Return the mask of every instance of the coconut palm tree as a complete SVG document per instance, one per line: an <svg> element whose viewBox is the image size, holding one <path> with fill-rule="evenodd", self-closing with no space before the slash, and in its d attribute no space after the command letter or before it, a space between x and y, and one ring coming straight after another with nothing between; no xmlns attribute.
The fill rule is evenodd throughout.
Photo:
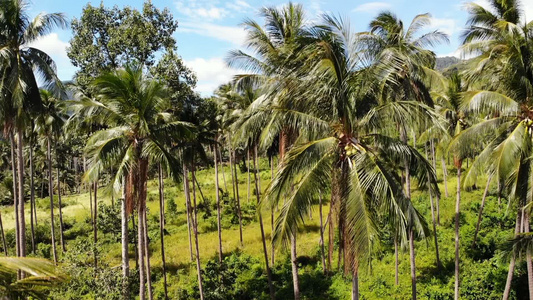
<svg viewBox="0 0 533 300"><path fill-rule="evenodd" d="M170 102L165 96L165 88L157 81L150 79L144 74L141 66L135 65L129 65L124 68L101 76L94 81L92 86L96 92L96 99L85 98L72 104L76 117L83 118L87 117L107 127L93 133L87 143L87 152L89 163L86 178L91 179L97 178L101 172L113 166L116 171L111 178L111 185L116 192L120 189L123 178L126 182L126 207L129 214L136 208L138 215L138 240L140 285L139 298L145 300L145 281L147 276L145 268L145 260L149 259L146 252L146 202L148 167L151 162L163 162L170 168L168 172L174 176L179 176L181 170L176 170L181 164L169 151L166 147L170 139L177 143L183 138L191 136L191 125L185 122L176 121L169 112Z"/></svg>
<svg viewBox="0 0 533 300"><path fill-rule="evenodd" d="M391 120L400 123L404 117L425 119L427 112L423 104L407 101L380 103L367 87L373 75L364 58L349 26L345 21L325 15L322 24L314 30L315 39L301 54L308 58L304 66L294 70L290 81L282 84L291 84L291 94L280 99L276 109L287 122L307 125L301 131L294 147L289 150L281 162L281 166L268 190L269 205L276 205L285 194L289 194L276 221L274 240L288 241L320 192L327 189L332 191L333 205L337 205L338 223L344 225L341 232L344 236L345 267L353 276L353 299L359 298L358 281L359 265L368 257L375 234L374 223L381 214L390 222L401 228L400 232L403 240L407 240L407 229L412 227L422 236L427 235L427 225L403 191L401 181L393 162L399 159L408 161L409 172L419 179L419 185L430 183L432 191L436 191L436 180L431 165L413 148L394 137L388 135Z"/></svg>
<svg viewBox="0 0 533 300"><path fill-rule="evenodd" d="M2 107L1 111L4 133L10 136L13 144L15 130L17 135L17 148L18 198L16 210L17 218L17 251L20 256L25 256L26 252L25 245L24 186L24 166L23 149L24 131L29 122L27 117L30 111L39 109L40 103L39 91L35 75L40 75L43 84L47 85L58 81L53 60L44 52L28 45L43 36L49 33L56 27L66 28L66 20L63 14L55 13L48 14L42 13L32 20L28 17L28 3L23 0L2 0L0 7L0 64L2 68L0 78L0 87L2 98Z"/></svg>
<svg viewBox="0 0 533 300"><path fill-rule="evenodd" d="M515 236L520 233L520 224L528 224L529 214L522 208L530 203L531 173L529 158L533 152L531 137L532 113L530 108L533 94L533 45L530 41L533 37L533 25L526 22L518 1L491 0L487 8L473 2L467 5L470 17L467 22L468 26L464 34L462 50L466 54L474 53L478 55L472 62L472 67L466 72L465 77L472 85L469 91L463 94L465 110L479 117L482 121L461 132L451 143L457 153L467 153L474 140L484 139L488 144L479 154L474 163L487 168L500 183L505 183L504 189L508 194L509 201L515 201L518 208ZM526 256L530 297L533 298L533 265L529 249ZM515 265L515 256L512 255L503 299L508 299ZM524 231L529 233L529 226L524 226ZM519 217L523 214L524 218Z"/></svg>

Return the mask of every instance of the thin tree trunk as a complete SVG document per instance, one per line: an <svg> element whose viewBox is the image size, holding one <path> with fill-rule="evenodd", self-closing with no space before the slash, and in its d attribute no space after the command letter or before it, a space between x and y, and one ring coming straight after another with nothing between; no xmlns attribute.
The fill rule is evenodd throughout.
<svg viewBox="0 0 533 300"><path fill-rule="evenodd" d="M166 273L165 246L164 245L164 227L165 223L164 206L164 188L163 173L162 168L160 163L159 165L159 183L160 217L160 231L161 249L162 267L164 283L164 295L165 299L168 299L167 276ZM188 190L189 186L188 181L188 175L185 171L184 177L187 182L186 186L187 190L187 195L189 195ZM194 223L194 218L193 221Z"/></svg>
<svg viewBox="0 0 533 300"><path fill-rule="evenodd" d="M8 256L8 252L7 243L5 237L3 225L1 214L0 212L0 228L4 251L6 257Z"/></svg>
<svg viewBox="0 0 533 300"><path fill-rule="evenodd" d="M508 300L510 294L511 286L516 260L515 254L513 253L510 261L507 279L502 299L504 300ZM519 207L517 214L515 228L515 238L517 238L520 232L521 216L521 210Z"/></svg>
<svg viewBox="0 0 533 300"><path fill-rule="evenodd" d="M66 249L64 239L64 229L62 211L61 190L60 170L59 165L59 156L57 159L58 164L57 169L57 179L58 199L59 210L60 230L60 241L61 247L63 252L66 252ZM56 150L56 155L57 153L57 148Z"/></svg>
<svg viewBox="0 0 533 300"><path fill-rule="evenodd" d="M95 270L97 267L97 238L98 240L97 233L97 221L98 223L97 216L97 210L98 212L97 205L97 196L98 186L98 182L97 180L93 183L94 187L94 201L93 206L94 210L93 217L94 215L93 228L94 248L94 253L93 251L94 258L94 262Z"/></svg>
<svg viewBox="0 0 533 300"><path fill-rule="evenodd" d="M47 143L47 159L48 163L49 185L50 206L51 226L51 231L52 249L53 253L54 263L57 264L57 253L55 240L54 219L53 206L54 208L53 193L53 174L52 170L51 149L51 142L50 138L48 138Z"/></svg>
<svg viewBox="0 0 533 300"><path fill-rule="evenodd" d="M529 299L533 299L533 268L532 257L531 248L527 246L526 251L526 260L528 277ZM529 234L530 230L529 221L529 214L526 210L525 215L523 220L524 226L524 232L526 235Z"/></svg>
<svg viewBox="0 0 533 300"><path fill-rule="evenodd" d="M325 273L327 272L325 259L324 240L323 220L323 215L322 196L321 191L319 191L319 204L320 232L320 241L321 257L321 261L323 272Z"/></svg>
<svg viewBox="0 0 533 300"><path fill-rule="evenodd" d="M192 239L191 234L190 207L190 193L189 188L187 183L188 179L185 179L183 183L184 185L184 190L186 205L186 212L187 228L189 247L190 260L193 261ZM183 165L183 171L184 179L187 174L187 169L185 163Z"/></svg>
<svg viewBox="0 0 533 300"><path fill-rule="evenodd" d="M273 236L274 232L274 222L275 216L274 211L274 207L272 204L271 211L271 236ZM275 246L273 242L271 240L271 257L272 265L276 264L275 263ZM273 156L270 157L271 177L271 182L273 181L274 177L274 165Z"/></svg>
<svg viewBox="0 0 533 300"><path fill-rule="evenodd" d="M219 187L218 172L217 151L217 144L216 139L215 137L214 152L213 150L214 155L215 173L215 187L216 191L217 213L217 225L219 246L218 253L219 262L222 262L223 253L222 250L222 235L221 230L222 232L221 223L221 209L220 202Z"/></svg>
<svg viewBox="0 0 533 300"><path fill-rule="evenodd" d="M151 276L150 254L149 249L149 243L147 226L147 217L146 208L144 211L143 221L144 223L144 236L143 234L144 241L144 253L146 261L145 265L146 267L146 274L148 290L148 296L149 300L153 300L153 294Z"/></svg>
<svg viewBox="0 0 533 300"><path fill-rule="evenodd" d="M224 187L224 189L227 193L227 185L225 176L224 165L223 165L221 149L217 147L218 149L218 153L219 157L218 158L220 163L220 167L223 179Z"/></svg>
<svg viewBox="0 0 533 300"><path fill-rule="evenodd" d="M441 262L440 260L438 243L437 230L434 207L433 199L431 190L429 190L430 200L430 206L432 218L433 232L435 246L436 256L436 261L437 269L439 269L440 271L441 266Z"/></svg>
<svg viewBox="0 0 533 300"><path fill-rule="evenodd" d="M482 215L484 208L486 198L492 178L493 174L490 174L487 180L486 186L483 194L479 212L478 215L478 219L476 225L476 229L474 235L472 244L472 248L474 248L477 240L477 236L479 232L480 228L480 224L482 219Z"/></svg>
<svg viewBox="0 0 533 300"><path fill-rule="evenodd" d="M193 208L194 212L193 217L194 215L193 222L193 228L195 240L196 262L197 270L198 284L199 288L200 300L204 300L203 291L203 285L201 273L200 255L199 251L198 232L197 206L196 199L196 189L194 183L193 185ZM195 178L195 170L194 161L193 164L192 169L192 173L191 175L193 179L194 182Z"/></svg>
<svg viewBox="0 0 533 300"><path fill-rule="evenodd" d="M18 169L17 171L19 175L18 182L18 193L19 199L18 203L19 221L19 233L20 251L19 255L22 257L26 257L26 252L25 217L24 204L25 206L24 197L24 168L23 145L23 140L24 136L22 128L19 128L18 131L17 156ZM24 273L22 271L22 277L24 277Z"/></svg>
<svg viewBox="0 0 533 300"><path fill-rule="evenodd" d="M353 273L352 280L352 294L351 299L354 300L358 300L359 298L359 291L358 276L358 272L357 267L356 269Z"/></svg>
<svg viewBox="0 0 533 300"><path fill-rule="evenodd" d="M443 179L445 195L447 197L449 197L447 181L447 170L444 157L443 155L441 158L441 163L443 174ZM440 216L438 215L437 215L438 217ZM440 222L439 223L440 225Z"/></svg>
<svg viewBox="0 0 533 300"><path fill-rule="evenodd" d="M233 152L234 159L233 170L235 180L234 180L237 205L239 221L239 235L241 246L243 246L243 242L242 223L242 214L240 201L239 192L238 182L237 171L235 160L235 152Z"/></svg>
<svg viewBox="0 0 533 300"><path fill-rule="evenodd" d="M139 275L140 286L139 291L139 300L145 300L146 287L145 284L150 274L146 273L145 264L145 254L148 255L147 248L146 227L146 205L147 183L148 160L139 158L138 161L138 174L136 174L136 189L138 208L138 231ZM138 157L140 157L140 148L143 146L138 144L136 149ZM149 257L146 258L148 262Z"/></svg>
<svg viewBox="0 0 533 300"><path fill-rule="evenodd" d="M17 179L18 175L17 170L17 166L15 152L15 140L12 131L10 133L11 159L13 188L12 192L13 196L13 206L15 217L15 232L16 252L16 256L20 256L19 225L19 216L17 208L18 206L18 193L17 186L18 188Z"/></svg>
<svg viewBox="0 0 533 300"><path fill-rule="evenodd" d="M121 203L121 228L122 260L123 282L123 295L124 299L129 299L129 263L128 240L128 219L127 208L126 204L128 195L131 195L131 185L132 183L130 179L132 177L128 173L123 180L123 195Z"/></svg>
<svg viewBox="0 0 533 300"><path fill-rule="evenodd" d="M36 222L35 199L34 175L33 156L33 146L34 145L30 144L29 160L30 176L30 209L31 233L32 253L36 254L35 253L35 237L34 222Z"/></svg>
<svg viewBox="0 0 533 300"><path fill-rule="evenodd" d="M460 261L459 254L459 224L460 205L461 193L461 164L459 163L457 170L457 194L455 212L455 296L454 300L458 300L460 295L459 291L459 287L460 283L459 276Z"/></svg>
<svg viewBox="0 0 533 300"><path fill-rule="evenodd" d="M396 234L394 238L395 256L395 285L399 285L399 261L398 244L398 240Z"/></svg>
<svg viewBox="0 0 533 300"><path fill-rule="evenodd" d="M248 193L247 194L247 200L248 204L250 202L251 188L251 182L250 165L250 151L248 148L247 153L248 168L247 172L248 174L247 189Z"/></svg>
<svg viewBox="0 0 533 300"><path fill-rule="evenodd" d="M274 288L272 283L272 279L271 270L269 266L268 254L266 244L264 229L261 211L258 209L258 215L260 227L262 242L266 269L267 273L267 277L270 295L271 300L275 300L275 295ZM258 171L256 158L257 154L257 148L255 148L255 155L253 156L254 162L254 174L256 194L257 204L259 204L260 200L260 188L259 190L257 171ZM292 255L292 249L291 252Z"/></svg>
<svg viewBox="0 0 533 300"><path fill-rule="evenodd" d="M294 298L295 300L299 300L300 298L299 282L298 273L298 266L296 248L296 239L297 233L295 232L291 235L290 239L291 245L291 260L292 272L293 282Z"/></svg>
<svg viewBox="0 0 533 300"><path fill-rule="evenodd" d="M137 236L138 242L137 240L138 248L138 261L139 281L140 285L139 290L139 300L145 300L146 288L145 282L146 282L145 268L144 257L144 227L143 216L144 214L142 204L139 204L138 211L137 210L138 216L138 226L137 230L138 232Z"/></svg>
<svg viewBox="0 0 533 300"><path fill-rule="evenodd" d="M134 246L135 264L135 268L138 269L139 269L139 258L138 243L139 245L138 237L134 239ZM135 216L133 213L131 216L132 226L132 228L135 228ZM137 226L138 228L138 223ZM138 233L137 235L138 236Z"/></svg>
<svg viewBox="0 0 533 300"><path fill-rule="evenodd" d="M415 255L414 236L414 232L413 227L409 228L409 239L410 259L411 280L412 282L412 298L413 300L417 299L416 282L416 266Z"/></svg>

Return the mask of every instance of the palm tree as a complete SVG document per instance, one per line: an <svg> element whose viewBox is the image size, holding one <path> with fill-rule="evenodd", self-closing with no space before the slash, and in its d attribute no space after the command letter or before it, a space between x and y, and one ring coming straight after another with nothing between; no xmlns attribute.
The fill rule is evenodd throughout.
<svg viewBox="0 0 533 300"><path fill-rule="evenodd" d="M55 27L66 28L66 19L62 14L56 13L49 14L41 13L31 21L28 15L28 4L23 0L2 0L0 7L0 63L3 67L0 77L0 87L2 98L2 121L4 125L4 132L12 137L16 130L17 136L17 146L18 198L16 210L18 231L17 236L17 251L20 256L25 256L26 252L25 245L24 188L24 167L23 150L24 130L28 122L27 116L31 110L38 110L40 103L39 91L34 74L40 75L43 83L47 85L57 81L54 62L47 54L40 50L27 45L50 32ZM14 142L14 138L10 139Z"/></svg>
<svg viewBox="0 0 533 300"><path fill-rule="evenodd" d="M359 264L368 256L375 232L374 223L378 219L377 207L388 207L383 213L390 222L401 228L402 237L406 240L407 227L412 226L422 235L427 234L427 225L402 191L400 178L396 173L393 162L398 159L407 160L410 172L419 179L419 184L431 183L432 191L436 191L436 181L431 166L416 150L397 139L387 135L389 129L382 125L394 121L399 122L403 117L416 118L425 113L423 105L415 102L403 101L381 104L366 88L365 82L371 77L370 69L366 68L364 58L358 50L361 45L356 43L347 23L325 14L323 24L315 29L315 40L302 52L302 56L308 58L303 68L296 69L290 78L291 92L287 97L280 98L279 116L295 124L307 124L304 130L302 126L296 145L288 151L281 162L281 166L268 190L269 205L276 205L285 193L289 195L276 221L275 240L290 240L303 216L307 215L313 201L322 190L331 189L334 202L339 208L338 222L345 225L341 231L344 236L345 266L353 275L353 299L359 298L358 279Z"/></svg>
<svg viewBox="0 0 533 300"><path fill-rule="evenodd" d="M145 281L147 276L145 268L145 260L149 259L146 252L146 202L148 167L151 161L160 161L170 168L168 173L179 177L180 171L175 168L181 165L166 147L170 139L177 143L185 137L189 137L191 133L189 123L174 120L173 116L167 112L170 108L170 101L165 96L165 89L159 82L148 78L143 72L142 67L135 65L129 65L124 68L101 76L94 81L93 86L96 92L96 99L85 98L73 104L77 117L82 118L88 117L108 127L95 132L87 142L87 151L90 166L86 174L86 178L93 179L106 169L113 167L116 171L110 183L116 192L120 188L122 180L126 179L126 207L129 214L133 211L135 203L138 216L138 241L140 285L139 298L145 300Z"/></svg>
<svg viewBox="0 0 533 300"><path fill-rule="evenodd" d="M517 202L518 212L515 236L519 234L520 222L528 223L529 215L526 211L523 219L519 218L523 208L531 201L528 191L531 187L530 177L531 173L529 158L533 152L530 127L533 114L530 109L533 92L533 46L530 41L533 37L532 23L526 23L518 1L490 0L488 9L474 3L468 4L469 13L468 26L465 32L462 49L465 54L474 53L479 54L472 62L472 67L466 74L466 78L471 84L470 90L464 93L465 110L478 116L482 121L461 132L452 142L455 151L462 154L472 151L466 148L473 144L474 139L484 138L488 145L480 152L473 164L489 169L489 173L494 173L498 182L505 183L505 189L509 195L509 199ZM529 249L526 257L530 298L533 298L533 265ZM512 255L503 299L508 299L516 259ZM524 226L525 232L529 232L529 226Z"/></svg>

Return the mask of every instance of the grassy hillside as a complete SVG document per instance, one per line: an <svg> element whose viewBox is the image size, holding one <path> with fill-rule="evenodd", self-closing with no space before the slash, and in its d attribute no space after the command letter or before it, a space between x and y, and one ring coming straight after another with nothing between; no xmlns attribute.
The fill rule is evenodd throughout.
<svg viewBox="0 0 533 300"><path fill-rule="evenodd" d="M498 246L511 237L514 227L514 208L508 209L505 198L498 209L495 183L491 185L477 246L471 248L479 206L486 179L480 177L477 190L463 191L461 202L461 265L462 283L461 291L463 299L496 299L502 296L508 262L501 257ZM418 292L421 299L453 299L454 239L454 223L455 195L457 181L454 170L450 168L448 182L449 197L444 196L444 184L440 183L442 194L440 201L440 225L437 229L440 255L443 266L439 271L436 267L433 236L416 242ZM243 259L252 267L250 272L237 273L236 285L243 290L253 290L253 281L263 290L262 297L267 297L266 282L262 269L264 264L259 226L254 213L256 199L253 193L253 175L251 192L248 198L246 173L239 172L239 188L245 221L243 236L245 245L240 246L238 225L232 220L230 204L233 199L225 197L222 239L224 253L232 259ZM165 239L167 267L169 271L169 292L172 298L192 298L196 287L196 266L190 259L185 210L185 203L182 185L167 179L165 183L167 230ZM373 260L361 266L360 284L362 299L409 299L411 294L411 283L409 269L409 255L405 244L399 257L400 283L397 287L394 283L394 249L391 238L385 229L385 234L376 238ZM298 253L301 258L301 288L305 299L348 299L351 288L349 278L345 279L341 274L322 275L319 252L319 233L318 206L315 204L312 219L306 218L298 237ZM88 269L92 266L92 255L83 246L91 245L92 237L89 219L89 193L63 196L63 212L67 227L66 231L68 255L61 255L65 272L72 272L71 266L81 260ZM159 211L157 181L149 181L148 215L152 273L156 298L162 297L161 256L158 226ZM216 209L212 209L211 215L202 209L199 213L199 247L203 266L209 269L204 275L208 277L216 258L217 241L216 220ZM279 299L285 299L291 296L290 267L287 251L280 246L276 249L274 273ZM99 255L101 263L118 274L121 256L120 242L110 233L99 232ZM203 194L212 207L215 202L213 169L199 170L197 175ZM425 191L414 191L413 197L416 207L423 213L431 229L430 203ZM8 240L13 244L13 212L11 207L6 207L2 210L4 227L8 232ZM38 199L38 219L40 226L49 220L49 199ZM261 161L261 188L266 188L270 179L270 170L266 161ZM520 283L525 280L525 268L520 262L514 284L518 291ZM264 211L263 216L267 238L270 239L271 225L270 211ZM231 176L227 164L224 168L228 191L231 198ZM54 292L54 298L68 299L65 289ZM112 203L110 197L99 193L99 201L106 204ZM210 299L231 299L222 297L223 293L218 289ZM131 267L135 267L133 245L130 246ZM177 204L177 211L172 211L168 204L171 199ZM40 245L38 255L47 255L45 247ZM328 203L324 202L324 223L328 212ZM43 245L50 233L43 231ZM337 253L335 252L332 266L337 266ZM221 188L225 189L224 180L220 175ZM75 273L72 280L80 280L79 274ZM87 298L94 298L93 292L87 292ZM202 202L199 192L197 202ZM68 295L73 299L80 296ZM512 294L518 300L520 295Z"/></svg>

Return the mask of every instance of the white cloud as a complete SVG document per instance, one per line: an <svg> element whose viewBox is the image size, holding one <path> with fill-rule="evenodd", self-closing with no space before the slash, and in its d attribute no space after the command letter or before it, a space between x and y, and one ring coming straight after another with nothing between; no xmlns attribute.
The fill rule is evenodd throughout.
<svg viewBox="0 0 533 300"><path fill-rule="evenodd" d="M427 28L430 28L434 30L439 30L444 33L450 36L450 37L454 34L460 29L457 25L457 20L449 18L436 18L432 17L430 26Z"/></svg>
<svg viewBox="0 0 533 300"><path fill-rule="evenodd" d="M525 15L526 19L527 23L528 22L533 20L533 1L529 0L524 0L520 2L520 6ZM491 11L493 11L492 7L490 5L488 0L475 0L474 3L479 5Z"/></svg>
<svg viewBox="0 0 533 300"><path fill-rule="evenodd" d="M215 5L218 4L218 1L200 0L177 0L175 3L177 9L179 13L183 14L193 19L199 19L218 20L226 17L230 12L223 7L219 7Z"/></svg>
<svg viewBox="0 0 533 300"><path fill-rule="evenodd" d="M192 60L186 60L185 64L195 72L199 83L195 89L204 96L208 96L212 94L216 88L217 88L222 84L226 83L232 80L233 76L242 72L238 70L230 68L226 65L222 58L212 58L208 59L200 58L196 58Z"/></svg>
<svg viewBox="0 0 533 300"><path fill-rule="evenodd" d="M359 5L352 11L357 12L362 12L371 13L378 12L378 11L390 9L393 6L389 3L383 2L370 2Z"/></svg>
<svg viewBox="0 0 533 300"><path fill-rule="evenodd" d="M236 0L232 2L227 2L226 5L227 8L235 12L245 12L250 9L252 8L246 1L242 0Z"/></svg>
<svg viewBox="0 0 533 300"><path fill-rule="evenodd" d="M193 33L205 36L232 43L235 46L241 46L246 38L246 33L244 29L239 27L218 25L210 23L200 22L181 22L177 32L186 32Z"/></svg>
<svg viewBox="0 0 533 300"><path fill-rule="evenodd" d="M53 59L56 64L57 68L57 72L60 79L65 80L70 80L74 74L75 68L70 62L66 50L70 43L62 41L59 37L57 33L51 33L40 38L24 46L36 48L46 53Z"/></svg>

